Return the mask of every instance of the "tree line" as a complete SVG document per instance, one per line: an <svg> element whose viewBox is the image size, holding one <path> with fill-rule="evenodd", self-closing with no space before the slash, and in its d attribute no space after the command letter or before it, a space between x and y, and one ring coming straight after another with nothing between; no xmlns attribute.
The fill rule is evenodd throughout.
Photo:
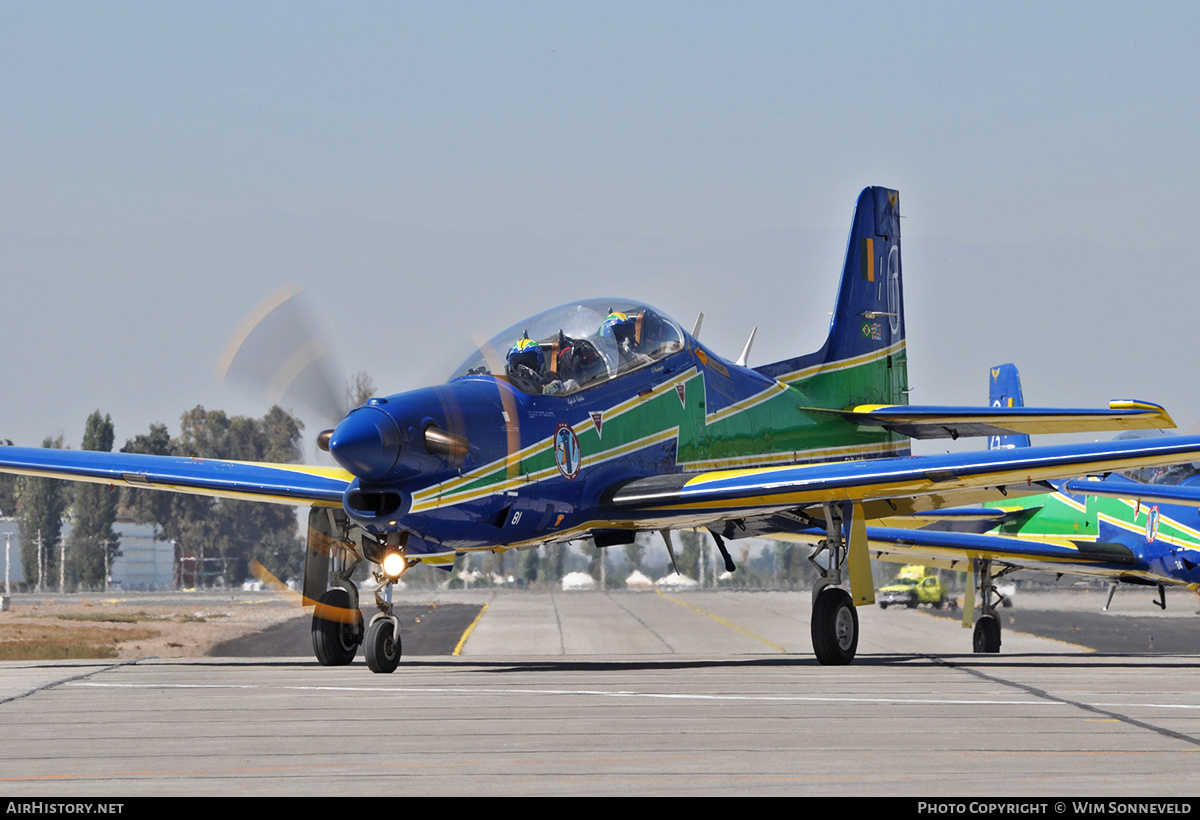
<svg viewBox="0 0 1200 820"><path fill-rule="evenodd" d="M177 573L184 554L219 560L228 583L239 584L246 578L252 560L257 559L283 579L299 573L303 564L303 544L298 537L296 516L292 507L98 484L85 484L28 476L0 475L0 514L14 517L18 524L22 567L27 587L42 578L44 585L65 589L104 589L112 562L121 552L114 526L118 516L154 526L158 538L175 542ZM172 436L165 424L151 424L149 431L127 440L121 452L265 462L292 463L300 461L303 423L276 405L260 418L232 415L198 406L182 414L179 435ZM97 410L86 419L82 449L112 451L114 444L114 427L110 416ZM45 438L42 447L64 448L63 435ZM64 520L72 525L65 542L61 542ZM39 540L42 556L39 568Z"/></svg>

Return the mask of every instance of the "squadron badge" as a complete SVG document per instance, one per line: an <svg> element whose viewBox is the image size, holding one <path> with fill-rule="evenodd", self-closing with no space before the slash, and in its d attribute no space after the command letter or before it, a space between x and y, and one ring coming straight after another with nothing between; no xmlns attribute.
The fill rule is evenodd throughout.
<svg viewBox="0 0 1200 820"><path fill-rule="evenodd" d="M554 436L554 450L556 463L560 472L566 479L571 480L578 475L581 465L581 452L577 438L571 427L565 423L559 423Z"/></svg>

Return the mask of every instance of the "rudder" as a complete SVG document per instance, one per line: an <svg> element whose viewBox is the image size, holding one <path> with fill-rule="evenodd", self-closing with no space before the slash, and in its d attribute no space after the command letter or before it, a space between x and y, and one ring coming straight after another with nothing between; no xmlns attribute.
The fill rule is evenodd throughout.
<svg viewBox="0 0 1200 820"><path fill-rule="evenodd" d="M841 407L863 404L907 404L907 378L898 191L881 187L864 188L857 200L833 316L826 341L818 352L757 368L760 372L814 393L822 405ZM826 378L836 372L841 375L837 379Z"/></svg>

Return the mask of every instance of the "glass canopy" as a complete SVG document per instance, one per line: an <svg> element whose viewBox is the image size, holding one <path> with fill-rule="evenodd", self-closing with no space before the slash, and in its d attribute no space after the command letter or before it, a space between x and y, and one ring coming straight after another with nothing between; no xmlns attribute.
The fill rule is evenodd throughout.
<svg viewBox="0 0 1200 820"><path fill-rule="evenodd" d="M506 379L519 389L529 394L566 395L603 382L619 374L642 367L684 348L684 334L675 322L647 305L620 299L593 299L566 305L546 311L514 325L491 339L456 370L450 380L484 374Z"/></svg>

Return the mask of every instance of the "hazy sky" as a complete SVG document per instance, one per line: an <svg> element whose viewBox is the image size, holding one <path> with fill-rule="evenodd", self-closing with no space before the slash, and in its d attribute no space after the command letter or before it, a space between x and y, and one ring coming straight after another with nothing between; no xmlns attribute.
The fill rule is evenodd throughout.
<svg viewBox="0 0 1200 820"><path fill-rule="evenodd" d="M470 333L489 336L526 315L575 298L609 295L643 298L688 326L704 310L703 340L733 358L757 324L753 365L811 351L823 340L856 195L871 183L900 189L912 402L983 404L988 365L1017 361L1030 404L1091 406L1130 396L1163 402L1183 427L1200 420L1200 389L1195 374L1197 263L1191 232L1200 221L1200 49L1200 5L1179 4L637 3L7 3L0 4L0 437L31 445L60 432L76 447L89 411L111 412L120 444L158 420L177 431L179 414L196 404L261 415L265 405L213 382L212 365L243 316L279 286L294 281L306 289L347 371L366 369L386 393L443 380L471 350Z"/></svg>

